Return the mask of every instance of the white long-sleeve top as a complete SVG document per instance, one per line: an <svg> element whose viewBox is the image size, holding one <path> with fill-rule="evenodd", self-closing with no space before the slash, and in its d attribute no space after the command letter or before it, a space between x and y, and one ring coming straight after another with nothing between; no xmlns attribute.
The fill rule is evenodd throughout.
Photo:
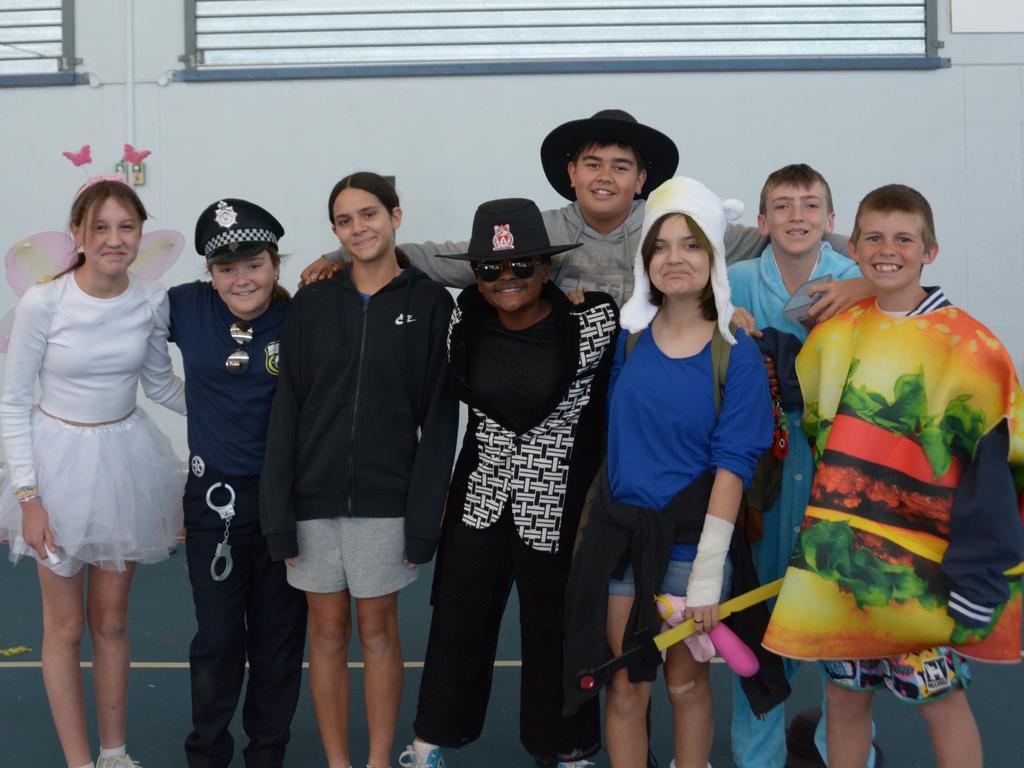
<svg viewBox="0 0 1024 768"><path fill-rule="evenodd" d="M30 422L37 377L41 388L40 408L48 414L64 420L91 424L115 421L127 417L135 407L139 380L148 398L180 414L186 413L183 381L174 375L167 347L169 304L165 290L158 282L143 280L129 274L129 287L114 298L97 298L84 293L70 273L51 282L30 287L18 304L7 357L3 394L0 400L0 424L10 480L14 488L36 485Z"/></svg>

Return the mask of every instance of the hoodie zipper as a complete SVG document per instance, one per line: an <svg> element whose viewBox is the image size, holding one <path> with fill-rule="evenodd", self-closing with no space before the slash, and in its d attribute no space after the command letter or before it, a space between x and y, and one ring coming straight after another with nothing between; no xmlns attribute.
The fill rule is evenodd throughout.
<svg viewBox="0 0 1024 768"><path fill-rule="evenodd" d="M356 440L357 422L365 346L367 330L367 316L369 300L363 302L359 351L356 375L356 384L354 398L347 473L347 512L350 517L353 513L353 489L354 461L356 449Z"/></svg>

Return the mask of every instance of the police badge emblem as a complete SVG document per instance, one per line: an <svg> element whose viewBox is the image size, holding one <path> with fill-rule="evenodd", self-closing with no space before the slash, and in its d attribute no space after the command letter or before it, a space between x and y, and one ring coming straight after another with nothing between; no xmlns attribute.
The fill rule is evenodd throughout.
<svg viewBox="0 0 1024 768"><path fill-rule="evenodd" d="M275 340L268 343L265 348L265 366L268 373L275 376L279 375L279 341Z"/></svg>
<svg viewBox="0 0 1024 768"><path fill-rule="evenodd" d="M514 250L514 237L511 231L509 224L493 225L494 233L492 240L493 251L499 251Z"/></svg>
<svg viewBox="0 0 1024 768"><path fill-rule="evenodd" d="M223 201L219 201L214 214L215 221L223 228L231 228L237 221L238 216L234 208Z"/></svg>
<svg viewBox="0 0 1024 768"><path fill-rule="evenodd" d="M205 461L198 455L193 455L191 462L191 468L192 472L197 478L201 478L205 473Z"/></svg>

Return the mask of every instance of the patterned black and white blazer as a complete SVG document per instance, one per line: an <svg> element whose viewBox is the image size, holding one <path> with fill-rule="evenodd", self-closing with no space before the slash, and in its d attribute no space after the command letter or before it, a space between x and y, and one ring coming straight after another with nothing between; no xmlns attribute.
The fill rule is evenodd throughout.
<svg viewBox="0 0 1024 768"><path fill-rule="evenodd" d="M507 504L520 539L534 550L553 554L571 547L586 492L604 457L607 383L618 325L618 309L608 294L587 293L585 303L574 306L557 287L547 283L543 295L551 302L563 354L562 398L549 414L532 427L519 435L483 413L464 393L470 408L469 423L455 471L447 506L447 516L458 515L464 524L481 530L495 524ZM466 340L491 310L472 285L461 294L449 325L448 352L455 379L466 387Z"/></svg>

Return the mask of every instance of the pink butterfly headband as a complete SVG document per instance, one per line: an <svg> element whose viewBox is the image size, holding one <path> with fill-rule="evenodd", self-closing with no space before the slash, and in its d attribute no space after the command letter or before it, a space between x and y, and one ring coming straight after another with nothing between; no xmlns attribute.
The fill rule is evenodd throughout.
<svg viewBox="0 0 1024 768"><path fill-rule="evenodd" d="M78 168L92 163L91 146L86 144L77 152L64 151L62 154ZM125 143L123 147L124 151L122 158L122 162L133 165L140 164L152 153L148 150L137 150L130 144ZM106 174L89 177L85 184L76 192L76 198L86 189L97 183L105 181L113 181L128 184L126 177L122 174Z"/></svg>

